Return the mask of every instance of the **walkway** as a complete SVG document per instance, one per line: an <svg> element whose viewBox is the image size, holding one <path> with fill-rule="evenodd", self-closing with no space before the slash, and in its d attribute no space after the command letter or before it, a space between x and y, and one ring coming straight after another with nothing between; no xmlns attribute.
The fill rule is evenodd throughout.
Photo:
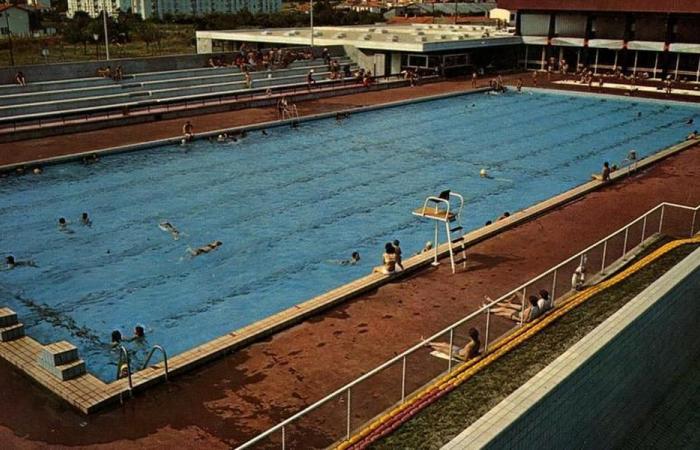
<svg viewBox="0 0 700 450"><path fill-rule="evenodd" d="M477 308L485 294L495 298L621 226L662 201L700 204L700 154L696 146L618 184L613 185L470 248L468 271L452 275L447 265L425 271L407 280L385 286L189 374L147 391L120 407L87 418L77 414L2 363L0 369L0 442L15 448L34 448L44 446L109 444L109 448L166 448L225 448L238 444L280 421L417 342L421 335L429 335ZM393 382L368 395L354 394L353 401L372 404L374 397L397 387ZM304 447L313 447L317 433L313 429L304 436ZM330 108L342 101L336 98L320 103ZM342 106L362 100L344 99Z"/></svg>

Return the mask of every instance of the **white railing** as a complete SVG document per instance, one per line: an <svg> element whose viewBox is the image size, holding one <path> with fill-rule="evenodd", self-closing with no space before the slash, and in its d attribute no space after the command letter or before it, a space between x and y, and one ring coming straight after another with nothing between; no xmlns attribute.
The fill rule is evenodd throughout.
<svg viewBox="0 0 700 450"><path fill-rule="evenodd" d="M505 318L492 316L491 309L515 296L522 297L521 306L522 311L527 293L547 290L554 301L572 290L570 278L579 265L585 265L587 278L601 274L612 265L625 259L627 255L654 234L682 237L695 235L697 214L700 206L691 207L670 203L661 203L630 223L550 269L495 300L377 367L238 447L239 450L260 446L286 449L299 448L324 447L349 438L354 430L393 406L404 403L409 396L437 377L453 370L453 360L450 354L446 361L430 356L425 347L425 343L441 340L450 344L465 340L467 330L472 327L483 330L483 353L488 352L489 344L522 326L522 319L512 322ZM308 420L311 425L300 424Z"/></svg>

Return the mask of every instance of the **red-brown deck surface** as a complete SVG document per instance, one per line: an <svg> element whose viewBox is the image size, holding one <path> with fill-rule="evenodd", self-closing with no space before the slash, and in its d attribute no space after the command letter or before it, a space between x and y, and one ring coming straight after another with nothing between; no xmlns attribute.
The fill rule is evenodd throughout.
<svg viewBox="0 0 700 450"><path fill-rule="evenodd" d="M4 363L0 364L0 448L32 448L50 446L101 446L105 448L227 448L255 435L416 343L422 335L429 335L477 308L486 294L495 298L608 234L662 201L696 205L700 202L700 154L696 146L622 182L610 186L479 244L469 250L469 265L466 271L453 276L446 264L403 281L385 286L238 352L138 395L123 406L88 417L78 414ZM379 390L353 393L353 403L370 409L381 403L386 394L397 391L395 381ZM328 420L343 428L344 409L337 404L326 412ZM319 100L317 107L365 102L370 99L336 99ZM312 429L307 429L305 445L293 437L298 446L326 443ZM440 364L441 360L426 358L422 364ZM494 320L495 328L505 329L506 322ZM158 136L143 134L137 140L152 139ZM153 123L153 133L163 127ZM380 100L388 101L384 91Z"/></svg>

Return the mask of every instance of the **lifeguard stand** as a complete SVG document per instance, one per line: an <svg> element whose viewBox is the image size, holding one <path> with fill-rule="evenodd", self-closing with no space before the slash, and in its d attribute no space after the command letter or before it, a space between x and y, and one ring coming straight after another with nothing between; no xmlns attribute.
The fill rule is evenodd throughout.
<svg viewBox="0 0 700 450"><path fill-rule="evenodd" d="M455 273L456 265L461 262L466 268L466 247L464 239L463 227L461 224L461 215L464 204L464 200L463 196L457 193L447 190L440 193L438 197L432 196L428 197L421 208L415 209L411 214L421 217L430 219L435 221L434 254L433 266L439 265L438 259L439 233L440 222L444 223L449 251L452 272ZM455 261L454 252L455 246L461 246L462 258L460 261ZM457 238L453 239L451 234L462 231Z"/></svg>

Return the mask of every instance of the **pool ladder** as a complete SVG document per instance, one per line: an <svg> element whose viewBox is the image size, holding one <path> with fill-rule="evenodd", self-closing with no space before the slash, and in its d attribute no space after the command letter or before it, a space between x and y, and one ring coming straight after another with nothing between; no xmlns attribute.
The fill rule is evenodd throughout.
<svg viewBox="0 0 700 450"><path fill-rule="evenodd" d="M461 223L461 215L464 204L464 199L462 195L447 190L440 193L439 196L431 196L425 199L424 206L413 211L414 215L434 220L435 222L434 245L434 259L432 263L433 267L439 265L438 259L439 235L439 222L444 222L448 246L452 273L456 273L456 265L461 263L464 269L466 266L466 243L464 237L463 227ZM455 250L458 246L461 251L461 259L455 261ZM457 238L453 238L451 234L462 231Z"/></svg>
<svg viewBox="0 0 700 450"><path fill-rule="evenodd" d="M128 350L122 344L119 348L119 358L117 366L117 373L116 378L119 379L124 378L121 373L121 369L124 364L126 364L127 373L126 377L128 378L128 391L130 396L133 396L133 385L131 365L131 358ZM163 356L165 382L169 381L169 370L167 353L163 347L159 345L154 345L149 352L141 368L142 371L147 368L150 361L156 350L160 351Z"/></svg>

